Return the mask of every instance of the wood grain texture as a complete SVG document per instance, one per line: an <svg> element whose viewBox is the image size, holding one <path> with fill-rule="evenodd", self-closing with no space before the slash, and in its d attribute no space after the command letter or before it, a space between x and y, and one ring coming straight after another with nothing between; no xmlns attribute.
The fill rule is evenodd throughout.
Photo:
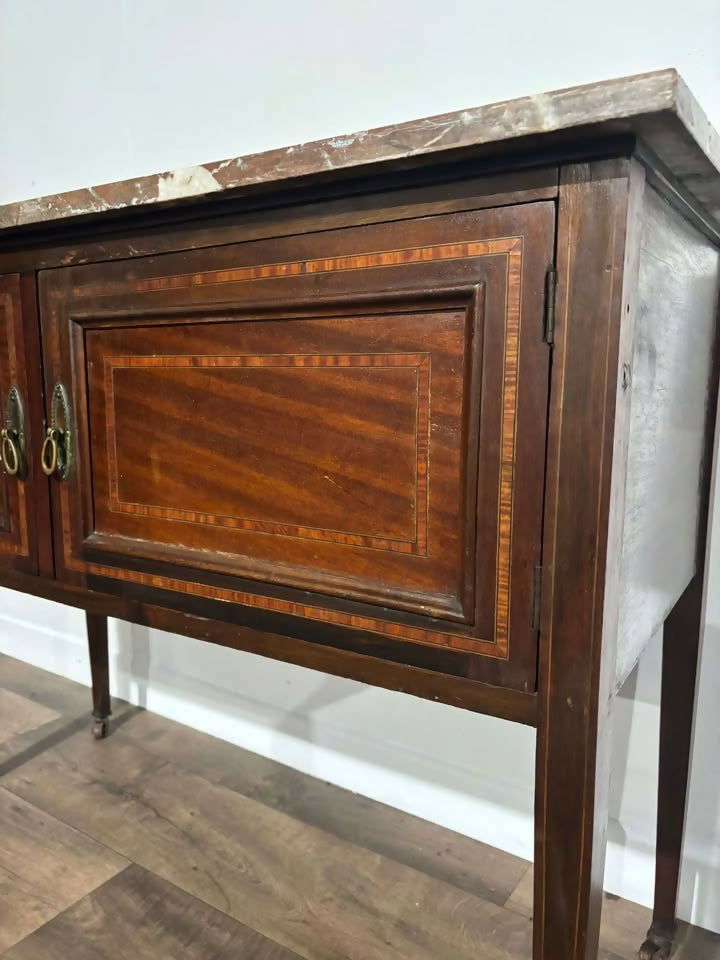
<svg viewBox="0 0 720 960"><path fill-rule="evenodd" d="M7 949L127 865L126 860L80 832L69 827L0 787L0 952Z"/></svg>
<svg viewBox="0 0 720 960"><path fill-rule="evenodd" d="M2 675L2 688L0 688L0 716L2 720L0 727L0 744L18 735L34 730L43 725L58 719L59 714L51 708L12 691L7 688L7 682Z"/></svg>
<svg viewBox="0 0 720 960"><path fill-rule="evenodd" d="M28 247L22 232L0 233L0 272L24 272L68 265L137 257L276 235L279 230L294 233L306 230L403 219L469 209L481 209L558 198L559 164L606 157L635 156L643 166L650 182L675 209L713 242L720 240L720 231L710 215L645 144L635 139L622 136L556 147L541 156L548 166L538 166L541 157L524 151L508 155L503 162L505 172L498 172L497 160L490 158L469 163L451 161L412 173L392 171L365 179L359 192L351 182L338 184L329 190L325 184L292 185L286 190L261 191L258 195L224 199L219 208L210 202L193 203L179 222L172 208L158 207L139 216L130 208L127 223L107 223L103 217L43 225L43 244Z"/></svg>
<svg viewBox="0 0 720 960"><path fill-rule="evenodd" d="M108 508L111 512L245 530L428 557L430 379L431 353L376 353L328 355L157 356L104 356L106 420L108 443ZM363 471L362 454L377 463L392 461L400 489L408 495L405 503L394 491L381 489L371 517L367 517L367 505L326 473L320 477L331 485L314 490L300 472L306 463L296 462L294 483L303 485L303 499L289 503L293 489L281 500L268 496L260 517L227 515L227 491L214 489L212 470L206 476L202 494L211 501L203 510L191 509L197 485L187 482L185 507L173 506L172 450L180 439L171 432L171 423L163 430L154 429L153 472L131 472L133 444L139 428L134 408L140 395L168 394L176 386L197 417L200 405L217 382L225 406L223 428L231 427L232 441L256 446L252 453L265 491L280 491L287 480L272 459L274 444L289 432L286 425L263 417L243 419L242 410L259 391L272 393L274 409L285 422L291 406L300 405L309 394L327 389L327 401L341 402L343 384L355 405L364 393L394 404L394 429L369 424L349 412L340 418L338 434L327 438L324 431L333 425L327 417L319 437L302 436L309 449L306 456L317 452L318 442L323 440L338 454L344 430L354 428L354 445L342 445L343 469L355 476ZM239 512L245 485L239 484L233 508ZM297 509L304 524L289 521L287 510ZM351 529L355 520L359 528L373 522L371 533ZM275 443L258 449L265 433ZM231 406L239 384L238 410ZM206 424L195 423L195 429L202 433ZM423 319L426 334L429 326L427 314ZM227 468L221 477L227 487ZM369 431L363 445L362 429ZM167 463L168 476L160 472ZM286 445L283 460L290 456Z"/></svg>
<svg viewBox="0 0 720 960"><path fill-rule="evenodd" d="M660 723L660 736L654 910L647 934L673 943L676 934L678 896L687 803L693 728L697 691L696 684L703 615L703 584L701 576L695 576L667 618L663 633L662 683Z"/></svg>
<svg viewBox="0 0 720 960"><path fill-rule="evenodd" d="M39 247L30 247L0 231L0 272L13 272L133 258L328 229L336 229L354 225L404 220L474 209L484 209L557 198L558 168L552 165L514 171L481 173L476 163L471 170L452 167L425 174L416 182L409 183L403 173L373 178L361 192L347 185L332 192L312 187L306 191L275 192L269 197L245 198L217 209L186 211L190 218L177 221L170 210L163 216L110 229L93 218L83 221L73 230L69 224L59 224L61 236L54 235Z"/></svg>
<svg viewBox="0 0 720 960"><path fill-rule="evenodd" d="M181 957L191 960L293 960L296 955L139 867L133 864L2 956L10 960L124 960L176 960Z"/></svg>
<svg viewBox="0 0 720 960"><path fill-rule="evenodd" d="M13 385L18 389L23 407L27 412L25 427L26 442L29 449L27 477L9 476L4 465L0 466L0 557L4 564L29 573L37 572L37 546L34 505L35 494L44 484L36 478L32 469L34 462L31 448L38 435L34 430L28 407L29 385L35 386L39 382L38 371L30 369L26 361L21 278L18 274L0 276L0 417L4 428L7 411L8 393Z"/></svg>
<svg viewBox="0 0 720 960"><path fill-rule="evenodd" d="M406 876L421 872L431 880L442 880L470 896L505 904L500 913L491 910L484 919L492 926L505 914L511 932L527 931L532 913L532 865L374 802L364 799L155 715L131 710L120 702L115 709L121 721L88 765L86 730L61 743L47 742L40 758L45 768L61 771L52 758L56 749L64 750L66 763L84 763L84 773L105 785L119 805L124 797L137 797L143 781L152 780L160 769L178 770L233 789L263 805L343 838L356 853L337 869L356 873L358 860L382 857L414 867ZM181 953L202 960L232 955L267 960L284 960L289 952L142 867L126 868L2 955L17 960L76 958L174 957ZM54 713L54 708L85 712L87 688L8 658L0 658L1 691L21 697L26 693L36 699L32 706ZM649 910L608 895L604 897L599 960L634 960L636 948L649 919ZM683 925L678 937L678 956L686 960L716 960L720 952L718 936ZM458 953L454 942L445 943L429 909L425 914L436 960L454 960ZM528 939L514 935L508 936L502 960L528 960ZM496 937L488 930L488 952L480 941L472 960L498 957ZM311 960L329 955L326 939L310 943L306 956ZM349 916L364 908L366 901L347 900L344 907ZM210 805L210 820L224 823L226 815ZM383 935L382 926L368 925L367 936ZM377 943L378 950L393 949L384 940ZM295 854L303 862L306 854L300 846ZM394 921L403 925L402 913Z"/></svg>
<svg viewBox="0 0 720 960"><path fill-rule="evenodd" d="M698 526L701 491L701 470L705 455L705 425L709 412L709 396L717 304L720 254L651 189L646 189L642 209L637 300L637 320L632 359L631 408L626 501L621 565L620 614L616 683L619 687L633 668L648 641L655 634L695 573L698 535L705 536Z"/></svg>
<svg viewBox="0 0 720 960"><path fill-rule="evenodd" d="M186 290L202 287L323 274L396 267L497 255L519 254L521 247L518 236L493 239L481 239L345 254L341 256L306 257L302 259L237 266L220 270L208 269L193 272L141 278L129 283L127 277L117 280L105 280L95 285L91 282L83 281L73 288L73 296L80 300L87 297L95 300L127 293L129 288L136 294ZM416 238L421 231L414 232Z"/></svg>
<svg viewBox="0 0 720 960"><path fill-rule="evenodd" d="M320 337L342 337L348 321L293 321L289 330L276 321L252 330L249 324L207 326L202 333L211 350L245 350L244 354L157 354L157 347L193 350L192 331L165 326L153 337L143 330L87 333L93 453L96 537L130 537L142 526L146 538L187 550L211 549L245 558L245 573L261 575L273 561L281 561L287 583L304 587L310 574L290 576L291 563L306 569L321 562L350 594L389 603L394 586L399 600L418 612L458 613L458 572L429 551L429 532L437 538L438 505L430 496L431 429L435 432L434 450L459 485L460 450L445 449L439 432L453 429L462 437L462 396L456 388L443 398L447 363L462 363L466 310L450 309L421 315L382 316L359 320L368 342L382 338L387 348L393 346L385 328L400 324L403 338L415 337L426 349L420 353L372 351L345 354L313 352ZM460 564L461 545L447 538L447 559ZM444 486L445 478L433 472L433 481ZM368 558L357 575L358 556Z"/></svg>
<svg viewBox="0 0 720 960"><path fill-rule="evenodd" d="M109 671L108 638L108 626L106 617L94 613L86 612L86 624L92 683L93 717L97 720L103 720L109 717L111 713L111 705Z"/></svg>
<svg viewBox="0 0 720 960"><path fill-rule="evenodd" d="M525 861L391 807L314 778L261 756L146 712L141 712L113 731L112 745L130 738L136 747L168 762L185 768L192 772L367 850L406 865L498 905L504 904L527 869Z"/></svg>
<svg viewBox="0 0 720 960"><path fill-rule="evenodd" d="M17 709L19 714L36 718L42 718L41 723L55 719L59 716L75 717L87 709L87 688L80 684L40 669L24 661L0 653L0 688L8 694L29 702ZM3 711L3 720L5 724L12 723L15 710ZM31 713L35 707L38 713Z"/></svg>
<svg viewBox="0 0 720 960"><path fill-rule="evenodd" d="M74 407L78 412L78 464L70 487L55 485L66 578L81 584L90 574L153 590L253 607L254 620L277 631L275 624L310 621L335 631L337 641L350 630L399 645L406 641L513 661L508 667L473 668L474 678L494 680L504 672L521 689L533 689L532 569L539 555L542 458L548 353L539 336L543 274L551 256L552 208L531 204L526 207L383 225L137 261L129 272L125 265L78 268L43 275L42 311L50 380L69 378L68 351L74 351Z"/></svg>
<svg viewBox="0 0 720 960"><path fill-rule="evenodd" d="M638 960L638 944L642 942L653 913L649 908L605 892L602 903L599 960ZM717 960L720 955L720 935L680 922L677 930L673 960ZM507 909L516 911L529 918L533 915L533 867L529 868L505 905Z"/></svg>
<svg viewBox="0 0 720 960"><path fill-rule="evenodd" d="M643 938L652 913L648 908L606 893L602 900L599 959L607 957L623 960L637 960L637 949ZM533 917L533 868L531 865L505 904L506 908L517 912L529 918Z"/></svg>
<svg viewBox="0 0 720 960"><path fill-rule="evenodd" d="M125 620L143 626L174 633L292 663L388 689L533 726L536 718L536 694L482 682L440 671L439 664L418 668L407 654L395 661L359 652L323 645L311 634L305 639L243 627L225 617L227 604L212 611L205 608L203 613L160 606L155 603L141 602L126 595L114 595L106 591L110 581L89 590L42 578L23 575L0 569L0 584L10 589Z"/></svg>
<svg viewBox="0 0 720 960"><path fill-rule="evenodd" d="M619 161L567 167L561 192L558 245L558 304L549 434L540 661L536 803L536 906L534 955L537 960L591 960L597 953L603 880L609 770L611 684L608 675L614 668L614 646L603 633L607 570L612 569L608 552L612 459L615 442L614 422L620 382L619 359L623 305L622 284L631 189L630 164Z"/></svg>
<svg viewBox="0 0 720 960"><path fill-rule="evenodd" d="M146 869L310 960L407 960L437 960L440 948L455 958L498 960L527 956L532 932L526 919L382 856L373 854L228 789L148 755L125 740L119 749L103 750L112 741L88 747L87 735L66 741L43 756L36 757L4 780L9 789L102 839Z"/></svg>

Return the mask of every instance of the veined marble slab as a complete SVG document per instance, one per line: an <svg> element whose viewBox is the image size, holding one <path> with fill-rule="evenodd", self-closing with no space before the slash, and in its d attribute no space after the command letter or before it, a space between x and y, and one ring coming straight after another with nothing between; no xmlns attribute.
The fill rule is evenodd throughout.
<svg viewBox="0 0 720 960"><path fill-rule="evenodd" d="M670 69L517 99L269 151L0 206L0 229L225 193L260 184L288 181L334 171L338 173L383 164L387 169L449 157L489 156L507 149L539 146L632 133L645 143L716 221L720 222L720 138L677 71Z"/></svg>

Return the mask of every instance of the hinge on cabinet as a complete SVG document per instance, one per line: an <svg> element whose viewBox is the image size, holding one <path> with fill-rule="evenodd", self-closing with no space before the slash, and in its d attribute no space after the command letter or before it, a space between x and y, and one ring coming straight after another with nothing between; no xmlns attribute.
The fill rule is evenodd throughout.
<svg viewBox="0 0 720 960"><path fill-rule="evenodd" d="M540 615L541 601L542 579L542 564L538 562L535 566L533 571L532 602L531 627L533 631L538 632L540 628Z"/></svg>
<svg viewBox="0 0 720 960"><path fill-rule="evenodd" d="M554 344L555 313L555 309L557 278L557 272L552 268L547 271L545 285L545 301L543 327L543 341L550 345Z"/></svg>

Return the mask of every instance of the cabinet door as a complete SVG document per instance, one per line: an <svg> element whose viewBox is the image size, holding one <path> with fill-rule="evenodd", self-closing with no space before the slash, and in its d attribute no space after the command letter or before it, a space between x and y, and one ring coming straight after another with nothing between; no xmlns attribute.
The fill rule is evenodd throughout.
<svg viewBox="0 0 720 960"><path fill-rule="evenodd" d="M44 477L36 478L35 463L41 440L39 425L31 422L32 417L40 408L38 392L42 389L39 357L33 358L32 350L27 350L23 318L23 306L29 323L37 323L34 282L29 285L33 288L23 291L19 274L0 276L0 426L9 432L2 445L2 475L0 485L0 570L13 570L29 573L37 573L36 496L41 489L47 499L47 484ZM36 344L38 334L37 329L29 331L30 339ZM34 395L29 395L28 382L33 383ZM49 541L49 525L46 533Z"/></svg>
<svg viewBox="0 0 720 960"><path fill-rule="evenodd" d="M303 234L152 258L50 271L41 277L41 302L48 394L59 381L68 393L76 435L74 462L67 479L53 484L60 577L229 618L245 624L465 674L514 676L521 687L533 681L536 655L531 616L533 566L539 560L549 356L541 337L544 276L552 255L554 205L543 203Z"/></svg>

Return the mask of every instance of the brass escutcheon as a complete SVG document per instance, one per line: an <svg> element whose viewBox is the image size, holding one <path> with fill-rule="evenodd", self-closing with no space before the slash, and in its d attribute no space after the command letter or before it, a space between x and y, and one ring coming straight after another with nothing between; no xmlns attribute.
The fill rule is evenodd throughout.
<svg viewBox="0 0 720 960"><path fill-rule="evenodd" d="M55 473L62 481L68 481L70 474L74 455L70 405L66 391L62 384L56 383L51 397L50 418L50 425L46 431L41 453L41 466L45 475L51 476Z"/></svg>
<svg viewBox="0 0 720 960"><path fill-rule="evenodd" d="M8 392L6 422L0 433L0 456L7 475L24 479L27 465L26 448L24 406L17 386L12 386Z"/></svg>

